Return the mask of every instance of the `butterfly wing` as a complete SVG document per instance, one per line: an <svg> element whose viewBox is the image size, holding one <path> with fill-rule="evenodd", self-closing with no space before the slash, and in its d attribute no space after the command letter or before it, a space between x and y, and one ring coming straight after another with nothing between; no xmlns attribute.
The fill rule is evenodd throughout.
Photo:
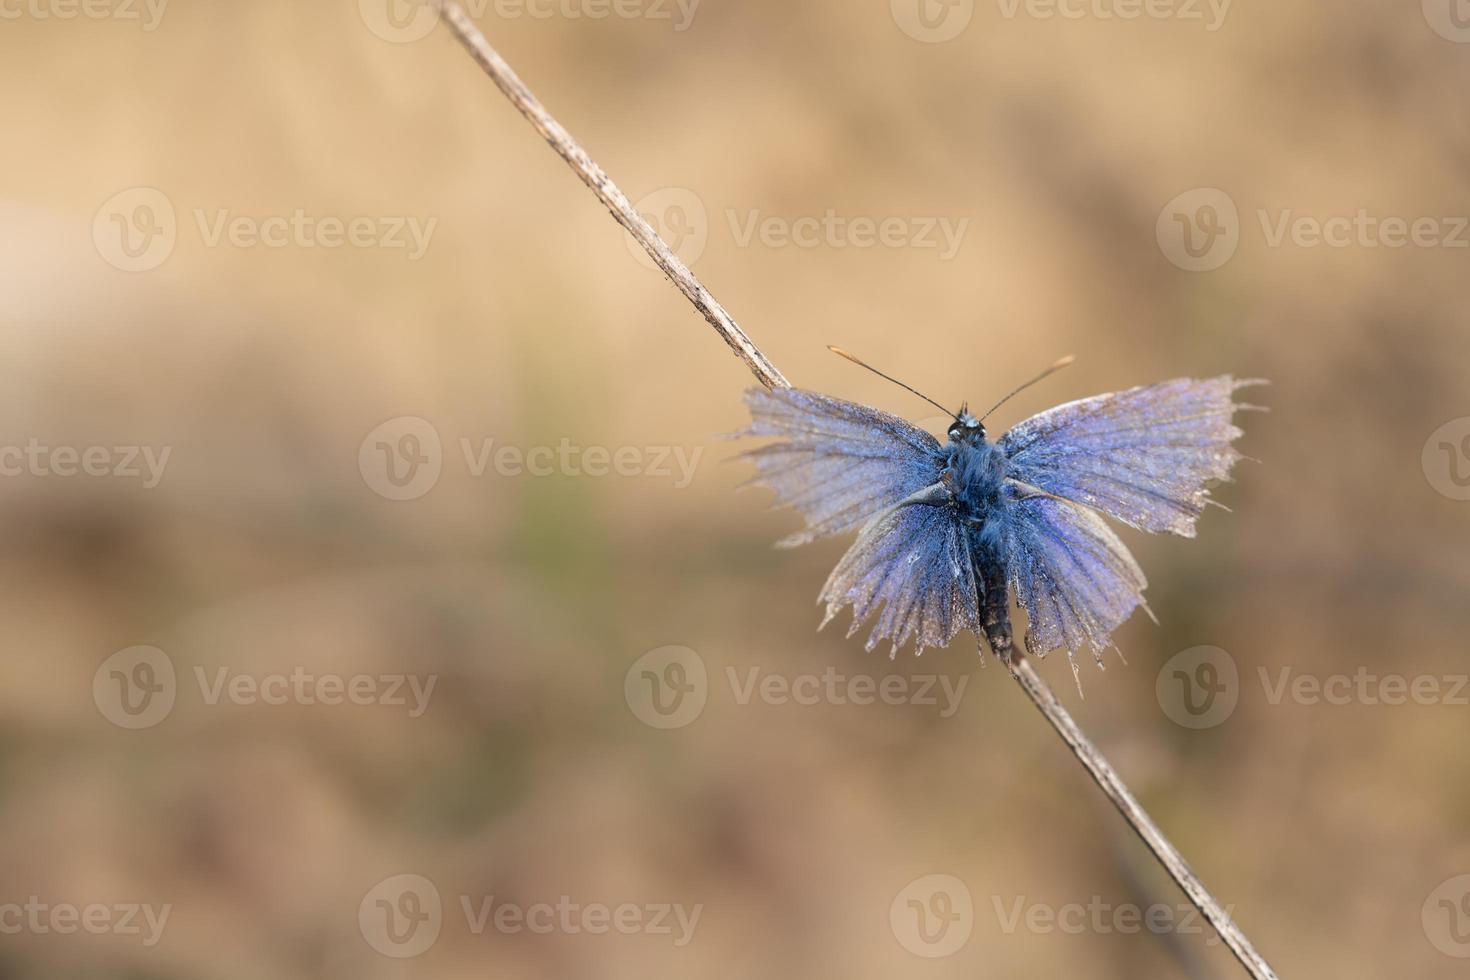
<svg viewBox="0 0 1470 980"><path fill-rule="evenodd" d="M938 484L921 490L872 519L833 570L818 600L826 603L824 626L845 606L852 605L854 617L847 635L852 636L872 614L879 614L865 648L871 651L884 638L892 642L892 654L913 639L920 654L926 646L946 646L961 629L979 630L978 599L974 569L968 539L954 510L948 506L949 492Z"/></svg>
<svg viewBox="0 0 1470 980"><path fill-rule="evenodd" d="M797 509L805 519L807 528L780 541L781 546L795 546L861 526L876 514L937 481L941 467L939 443L932 435L891 414L801 389L749 390L744 398L754 420L741 436L775 437L778 441L741 454L755 463L758 473L752 480L773 488L780 504Z"/></svg>
<svg viewBox="0 0 1470 980"><path fill-rule="evenodd" d="M1038 656L1063 647L1070 657L1088 644L1096 655L1110 644L1110 634L1144 602L1141 594L1147 583L1141 569L1121 541L1096 513L1083 506L1039 494L1028 495L1019 492L1004 512L1007 523L1008 563L1011 585L1028 616L1029 626L1025 641L1027 650Z"/></svg>
<svg viewBox="0 0 1470 980"><path fill-rule="evenodd" d="M1041 490L1091 507L1141 530L1193 537L1196 521L1206 505L1210 482L1227 479L1231 466L1241 457L1230 445L1241 433L1230 420L1240 406L1231 399L1236 390L1253 382L1221 377L1206 380L1180 379L1072 402L1031 417L1006 433L998 444L1008 456L1010 477Z"/></svg>

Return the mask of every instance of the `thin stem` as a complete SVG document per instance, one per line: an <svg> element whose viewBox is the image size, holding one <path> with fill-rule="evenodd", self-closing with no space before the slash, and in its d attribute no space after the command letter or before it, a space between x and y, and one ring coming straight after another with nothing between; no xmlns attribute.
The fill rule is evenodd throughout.
<svg viewBox="0 0 1470 980"><path fill-rule="evenodd" d="M457 2L449 0L440 4L440 15L450 30L507 98L595 194L618 222L632 235L766 388L789 387L789 383L636 209L631 202L565 128L553 118L490 44Z"/></svg>
<svg viewBox="0 0 1470 980"><path fill-rule="evenodd" d="M1193 903L1214 927L1247 971L1258 980L1276 980L1276 975L1224 909L1204 885L1180 853L1168 839L1131 792L1116 771L1083 732L1053 692L1024 656L1016 656L1011 673L1099 786Z"/></svg>
<svg viewBox="0 0 1470 980"><path fill-rule="evenodd" d="M554 119L494 49L456 1L442 0L439 13L449 29L510 101L599 198L619 223L628 230L748 367L757 380L768 388L789 387L789 383L636 210L603 170L587 154L573 137ZM1256 980L1276 980L1275 974L1131 793L1119 775L1077 725L1049 687L1025 658L1017 657L1011 674L1079 759L1095 781L1202 914L1210 921L1249 974Z"/></svg>

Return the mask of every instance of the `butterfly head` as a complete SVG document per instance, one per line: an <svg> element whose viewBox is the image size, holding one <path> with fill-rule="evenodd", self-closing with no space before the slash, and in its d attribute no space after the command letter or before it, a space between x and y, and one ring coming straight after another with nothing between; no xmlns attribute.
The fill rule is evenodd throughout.
<svg viewBox="0 0 1470 980"><path fill-rule="evenodd" d="M956 443L981 444L985 442L986 431L982 422L968 412L966 405L962 405L960 412L956 415L948 431L949 438Z"/></svg>

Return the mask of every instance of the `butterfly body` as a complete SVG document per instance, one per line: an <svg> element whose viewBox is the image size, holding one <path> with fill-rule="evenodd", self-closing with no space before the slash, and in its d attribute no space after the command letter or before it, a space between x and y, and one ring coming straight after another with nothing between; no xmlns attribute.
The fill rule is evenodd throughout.
<svg viewBox="0 0 1470 980"><path fill-rule="evenodd" d="M1088 646L1099 659L1114 630L1143 604L1144 574L1100 514L1142 530L1189 536L1208 501L1208 484L1225 478L1236 460L1233 392L1247 382L1226 378L1182 379L1069 403L1025 420L991 443L982 423L963 409L955 415L946 444L900 418L854 403L799 389L752 390L746 394L754 423L742 434L778 440L744 454L758 465L755 479L775 489L778 501L803 513L807 528L780 542L790 547L858 528L858 538L834 568L818 600L826 604L826 622L848 605L854 610L850 634L873 619L868 649L885 639L894 645L946 646L962 628L984 636L996 656L1009 663L1012 655L1011 594L1027 613L1026 649L1038 656L1061 647L1071 656Z"/></svg>
<svg viewBox="0 0 1470 980"><path fill-rule="evenodd" d="M1006 493L1006 460L1003 450L987 441L984 427L962 411L950 431L950 442L941 449L944 465L939 478L950 494L950 500L938 506L950 506L966 537L978 594L981 629L996 656L1009 664L1012 645L1012 631L1009 613L1008 577L1006 566L1008 521Z"/></svg>

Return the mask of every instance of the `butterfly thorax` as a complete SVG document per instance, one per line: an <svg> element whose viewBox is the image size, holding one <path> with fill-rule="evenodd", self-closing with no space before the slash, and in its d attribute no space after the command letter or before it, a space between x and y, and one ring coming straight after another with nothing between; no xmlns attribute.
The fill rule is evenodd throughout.
<svg viewBox="0 0 1470 980"><path fill-rule="evenodd" d="M946 445L944 451L945 460L944 481L954 496L954 501L962 519L978 529L1000 505L1005 480L1006 460L1004 452L997 447L986 442L982 436L977 439L955 440Z"/></svg>

